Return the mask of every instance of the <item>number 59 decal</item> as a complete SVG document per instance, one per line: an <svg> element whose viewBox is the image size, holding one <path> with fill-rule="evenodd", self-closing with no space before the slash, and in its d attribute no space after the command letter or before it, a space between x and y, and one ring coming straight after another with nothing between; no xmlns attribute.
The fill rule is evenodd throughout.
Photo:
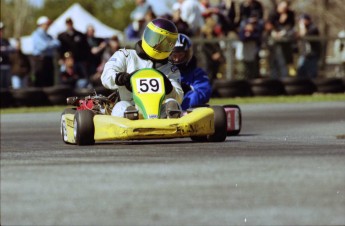
<svg viewBox="0 0 345 226"><path fill-rule="evenodd" d="M139 93L161 93L162 91L161 86L162 88L162 84L160 79L156 78L141 78L136 80L137 89Z"/></svg>

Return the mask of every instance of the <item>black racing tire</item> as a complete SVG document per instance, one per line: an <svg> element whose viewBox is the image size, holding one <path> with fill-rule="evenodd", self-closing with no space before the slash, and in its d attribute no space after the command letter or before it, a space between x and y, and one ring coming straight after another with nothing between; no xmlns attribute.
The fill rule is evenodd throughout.
<svg viewBox="0 0 345 226"><path fill-rule="evenodd" d="M3 108L9 107L13 105L13 97L11 91L7 89L0 89L0 98L1 96L0 103L0 107Z"/></svg>
<svg viewBox="0 0 345 226"><path fill-rule="evenodd" d="M227 136L235 136L239 134L241 130L242 126L242 113L240 107L237 105L223 105L223 108L229 107L233 108L237 108L239 111L239 129L237 130L232 131L228 132L227 130Z"/></svg>
<svg viewBox="0 0 345 226"><path fill-rule="evenodd" d="M74 95L74 91L73 90L70 86L62 85L58 85L56 86L48 87L44 87L43 90L45 93L50 104L53 105L66 105L66 98Z"/></svg>
<svg viewBox="0 0 345 226"><path fill-rule="evenodd" d="M312 94L316 91L316 87L314 83L311 79L307 78L292 77L281 79L285 87L286 94L289 95L308 95Z"/></svg>
<svg viewBox="0 0 345 226"><path fill-rule="evenodd" d="M285 93L284 85L283 84L280 80L274 79L269 79L263 78L265 79L260 78L262 79L255 79L250 81L251 87L251 91L254 96L273 96L284 95Z"/></svg>
<svg viewBox="0 0 345 226"><path fill-rule="evenodd" d="M95 143L94 136L94 131L95 133L93 118L95 114L92 111L88 110L81 110L76 112L74 122L74 132L75 140L77 145L92 145Z"/></svg>
<svg viewBox="0 0 345 226"><path fill-rule="evenodd" d="M218 97L237 97L237 96L241 97L246 96L250 96L252 95L249 82L246 80L227 80L219 79L214 81L212 89L213 91L213 96Z"/></svg>
<svg viewBox="0 0 345 226"><path fill-rule="evenodd" d="M62 139L63 142L67 144L69 144L69 142L67 142L67 136L66 132L67 128L66 127L66 123L62 118L63 115L68 114L74 114L76 113L76 109L74 108L68 108L64 110L61 115L60 126L60 131Z"/></svg>
<svg viewBox="0 0 345 226"><path fill-rule="evenodd" d="M222 142L226 140L227 134L227 123L226 114L224 108L221 106L211 106L214 112L214 127L215 131L214 134L210 135L207 136L207 140L210 142Z"/></svg>
<svg viewBox="0 0 345 226"><path fill-rule="evenodd" d="M92 88L79 88L74 90L75 96L79 97L83 97L88 96L94 94L94 89Z"/></svg>
<svg viewBox="0 0 345 226"><path fill-rule="evenodd" d="M301 85L293 86L287 85L289 86L285 86L285 88L287 95L308 95L313 94L316 90L316 88L312 85Z"/></svg>
<svg viewBox="0 0 345 226"><path fill-rule="evenodd" d="M324 93L341 93L345 91L345 86L343 83L342 79L338 78L322 78L318 79L315 79L314 82L317 88L317 92Z"/></svg>
<svg viewBox="0 0 345 226"><path fill-rule="evenodd" d="M15 101L16 106L41 106L48 105L49 103L46 94L44 93L42 88L36 87L27 87L29 88L15 89L11 91L13 97Z"/></svg>

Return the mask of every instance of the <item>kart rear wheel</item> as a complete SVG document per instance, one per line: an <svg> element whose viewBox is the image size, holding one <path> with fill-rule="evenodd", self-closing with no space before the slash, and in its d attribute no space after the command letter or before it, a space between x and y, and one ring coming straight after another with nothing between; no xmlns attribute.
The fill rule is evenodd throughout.
<svg viewBox="0 0 345 226"><path fill-rule="evenodd" d="M210 142L222 142L226 140L227 134L227 123L226 114L224 108L221 106L212 106L211 108L213 109L214 113L214 127L215 131L213 135L209 135L207 136L207 140Z"/></svg>
<svg viewBox="0 0 345 226"><path fill-rule="evenodd" d="M81 110L76 112L74 120L74 134L75 140L77 145L92 145L95 143L94 136L94 125L93 118L95 114L92 111L88 110Z"/></svg>
<svg viewBox="0 0 345 226"><path fill-rule="evenodd" d="M75 108L69 108L65 109L61 115L60 128L60 130L63 142L65 143L69 143L67 137L67 131L66 122L63 116L66 114L75 114L76 110Z"/></svg>
<svg viewBox="0 0 345 226"><path fill-rule="evenodd" d="M242 115L240 107L237 105L223 105L224 109L229 108L234 108L238 109L238 129L237 129L230 131L227 130L227 136L235 136L239 134L241 130L242 126ZM229 119L227 117L227 124ZM235 117L236 119L236 116Z"/></svg>

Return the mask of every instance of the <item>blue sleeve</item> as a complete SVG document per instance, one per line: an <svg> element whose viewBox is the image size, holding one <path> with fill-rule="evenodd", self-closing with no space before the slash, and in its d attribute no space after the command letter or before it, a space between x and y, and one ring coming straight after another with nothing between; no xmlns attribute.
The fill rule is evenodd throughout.
<svg viewBox="0 0 345 226"><path fill-rule="evenodd" d="M186 76L187 80L185 82L193 88L189 92L185 93L183 101L181 105L183 110L185 110L191 107L203 104L206 104L209 100L211 96L211 91L212 91L208 76L206 72L202 69L200 68L196 68L196 69L192 71L192 75Z"/></svg>
<svg viewBox="0 0 345 226"><path fill-rule="evenodd" d="M46 51L50 51L60 46L60 42L57 40L47 38L43 33L37 31L33 33L32 38L34 50L34 54L41 53Z"/></svg>

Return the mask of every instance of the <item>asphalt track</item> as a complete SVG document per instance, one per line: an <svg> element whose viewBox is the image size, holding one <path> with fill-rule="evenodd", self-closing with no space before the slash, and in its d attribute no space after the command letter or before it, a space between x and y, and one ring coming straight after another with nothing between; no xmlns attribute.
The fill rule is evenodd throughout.
<svg viewBox="0 0 345 226"><path fill-rule="evenodd" d="M194 143L187 139L157 140L151 141L107 142L85 147L64 144L61 140L59 132L59 113L19 114L1 115L1 225L345 225L345 139L336 139L337 135L345 134L345 102L321 103L252 105L242 105L243 125L240 136L227 138L225 143Z"/></svg>

